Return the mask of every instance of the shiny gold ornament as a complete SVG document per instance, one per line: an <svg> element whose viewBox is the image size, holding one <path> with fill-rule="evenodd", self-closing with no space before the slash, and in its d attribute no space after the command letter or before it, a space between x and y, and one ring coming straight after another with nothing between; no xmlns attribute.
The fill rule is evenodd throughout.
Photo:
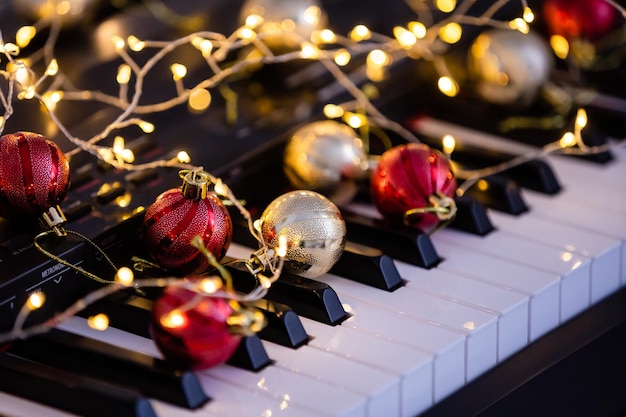
<svg viewBox="0 0 626 417"><path fill-rule="evenodd" d="M316 278L329 271L342 255L345 243L346 229L345 223L337 206L321 194L306 190L288 192L277 198L267 206L260 219L260 228L263 239L271 248L278 247L281 236L285 237L287 241L287 253L285 257L285 270L309 278Z"/></svg>
<svg viewBox="0 0 626 417"><path fill-rule="evenodd" d="M292 186L298 189L307 189L319 192L335 200L332 195L343 196L341 200L350 199L355 191L354 180L366 177L369 161L362 141L353 129L342 123L331 120L325 120L307 124L295 131L287 144L284 155L284 171Z"/></svg>

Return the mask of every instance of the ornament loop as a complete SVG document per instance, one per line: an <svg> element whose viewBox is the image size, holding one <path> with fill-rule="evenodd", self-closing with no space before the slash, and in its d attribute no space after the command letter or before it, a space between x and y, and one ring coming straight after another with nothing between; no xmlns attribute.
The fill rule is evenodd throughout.
<svg viewBox="0 0 626 417"><path fill-rule="evenodd" d="M203 171L201 167L193 170L181 170L178 175L183 179L182 190L183 196L188 199L199 200L206 198L208 191L208 187L211 182L211 176L207 173Z"/></svg>
<svg viewBox="0 0 626 417"><path fill-rule="evenodd" d="M426 213L434 213L440 221L449 221L453 219L456 214L457 208L453 198L451 198L441 192L437 192L429 197L429 207L414 208L406 211L404 215L404 222L407 226L412 224L412 218Z"/></svg>

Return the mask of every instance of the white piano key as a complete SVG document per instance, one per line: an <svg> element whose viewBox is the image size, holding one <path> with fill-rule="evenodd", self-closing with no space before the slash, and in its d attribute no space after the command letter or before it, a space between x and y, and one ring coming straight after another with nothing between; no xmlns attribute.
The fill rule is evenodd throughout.
<svg viewBox="0 0 626 417"><path fill-rule="evenodd" d="M412 417L424 411L432 405L433 393L432 389L433 373L432 356L418 350L405 346L342 326L330 326L302 317L303 326L312 338L307 345L312 347L377 368L383 371L394 374L401 384L400 407L400 415L404 417Z"/></svg>
<svg viewBox="0 0 626 417"><path fill-rule="evenodd" d="M297 349L292 349L269 342L265 342L264 345L269 357L276 361L272 366L280 367L305 375L332 385L343 387L359 394L368 396L367 409L367 417L387 417L400 415L400 382L397 375L368 366L325 351L309 347L305 345Z"/></svg>
<svg viewBox="0 0 626 417"><path fill-rule="evenodd" d="M350 317L341 326L349 327L387 339L399 344L410 346L428 353L433 356L433 399L436 403L464 385L465 377L465 335L427 323L421 321L408 316L384 309L349 295L349 293L340 292L340 298L346 310L350 313Z"/></svg>
<svg viewBox="0 0 626 417"><path fill-rule="evenodd" d="M466 335L466 382L475 378L496 364L498 343L497 330L497 317L493 314L459 304L406 287L401 287L392 293L379 290L374 292L371 287L335 276L331 274L327 274L322 278L341 295L346 294L389 310L429 323L458 332Z"/></svg>
<svg viewBox="0 0 626 417"><path fill-rule="evenodd" d="M342 414L327 413L328 410L313 410L303 405L298 404L295 398L301 398L304 394L298 391L294 380L294 393L293 397L286 393L276 396L262 390L251 391L217 379L203 371L197 371L196 375L206 393L211 398L210 402L194 415L207 416L264 416L268 415L277 416L302 416L319 417L338 416ZM154 357L162 357L152 340L110 327L104 331L99 331L88 327L86 319L74 317L62 323L58 327L64 330L92 338ZM178 407L172 407L154 400L150 400L156 408L170 409L167 415L188 415L189 411ZM253 374L260 378L263 376L263 370ZM316 392L309 392L308 395L314 395ZM324 401L323 397L317 400Z"/></svg>
<svg viewBox="0 0 626 417"><path fill-rule="evenodd" d="M467 276L474 279L502 287L502 288L517 291L529 297L529 339L530 343L557 326L560 321L560 280L557 274L545 272L522 264L512 262L441 241L436 244L437 251L444 259L437 268Z"/></svg>
<svg viewBox="0 0 626 417"><path fill-rule="evenodd" d="M258 373L251 372L225 364L202 372L212 377L231 383L252 392L262 391L274 398L281 398L287 401L292 401L307 408L328 415L346 417L366 417L366 396L356 394L341 387L312 379L301 374L291 372L276 366L268 366Z"/></svg>
<svg viewBox="0 0 626 417"><path fill-rule="evenodd" d="M8 417L31 417L35 416L58 417L78 417L77 415L70 413L51 407L32 401L8 394L0 391L0 415ZM33 389L37 389L34 386Z"/></svg>
<svg viewBox="0 0 626 417"><path fill-rule="evenodd" d="M548 244L564 249L563 256L567 256L571 252L576 252L589 256L592 260L590 273L589 303L597 299L599 295L606 295L614 291L619 285L621 273L622 243L619 239L563 224L537 215L532 211L519 216L514 216L493 211L492 216L495 225L501 230L524 237L529 240ZM562 320L566 320L579 312L579 310L562 311ZM559 204L566 203L559 199ZM568 285L565 281L562 285ZM566 288L561 289L566 292Z"/></svg>
<svg viewBox="0 0 626 417"><path fill-rule="evenodd" d="M529 297L518 292L507 290L500 287L474 280L437 268L426 270L401 262L396 263L401 276L406 280L408 288L413 288L488 312L498 317L498 361L503 360L527 345L529 338Z"/></svg>
<svg viewBox="0 0 626 417"><path fill-rule="evenodd" d="M433 235L432 240L436 248L442 242L457 246L462 246L472 250L533 267L537 269L556 274L560 277L560 320L583 310L589 305L589 291L591 271L591 258L585 255L547 245L541 242L532 241L498 230L494 231L484 237L449 229L445 229Z"/></svg>

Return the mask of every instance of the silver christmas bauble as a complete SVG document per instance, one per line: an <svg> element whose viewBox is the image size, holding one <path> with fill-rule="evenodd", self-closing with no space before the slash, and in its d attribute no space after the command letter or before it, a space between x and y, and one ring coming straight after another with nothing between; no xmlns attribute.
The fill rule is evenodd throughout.
<svg viewBox="0 0 626 417"><path fill-rule="evenodd" d="M344 249L346 232L346 225L337 206L321 194L306 190L298 190L281 195L269 204L261 216L260 223L261 234L265 242L271 247L278 247L281 236L285 236L287 244L287 253L285 259L285 270L309 278L316 278L329 271L342 255Z"/></svg>
<svg viewBox="0 0 626 417"><path fill-rule="evenodd" d="M264 34L264 40L270 47L292 49L301 46L301 40L310 40L312 33L325 27L327 23L327 17L320 4L317 0L246 0L242 7L240 14L240 20L242 24L246 22L247 17L251 15L257 15L263 18L263 22L254 29L258 32Z"/></svg>
<svg viewBox="0 0 626 417"><path fill-rule="evenodd" d="M284 170L293 188L314 190L326 194L336 191L342 181L351 181L365 176L368 168L368 156L364 148L362 141L352 128L339 122L331 120L325 120L307 124L295 131L289 140L285 149L284 158Z"/></svg>
<svg viewBox="0 0 626 417"><path fill-rule="evenodd" d="M550 50L542 38L533 33L524 34L516 30L496 29L491 29L479 35L474 41L469 51L468 60L469 72L477 93L484 100L495 104L524 106L530 104L537 96L541 87L549 79L554 64Z"/></svg>

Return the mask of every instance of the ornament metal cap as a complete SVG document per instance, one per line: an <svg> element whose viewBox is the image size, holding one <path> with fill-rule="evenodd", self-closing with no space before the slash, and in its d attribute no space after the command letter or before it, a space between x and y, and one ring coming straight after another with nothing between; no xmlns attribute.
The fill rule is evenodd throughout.
<svg viewBox="0 0 626 417"><path fill-rule="evenodd" d="M67 232L63 227L67 220L60 206L56 205L57 206L50 207L44 212L41 215L39 220L42 226L47 230L53 230L57 236L67 236Z"/></svg>
<svg viewBox="0 0 626 417"><path fill-rule="evenodd" d="M211 182L210 176L200 168L193 170L183 170L179 172L179 176L183 179L182 190L183 196L188 199L199 200L206 198L208 191L208 187Z"/></svg>

